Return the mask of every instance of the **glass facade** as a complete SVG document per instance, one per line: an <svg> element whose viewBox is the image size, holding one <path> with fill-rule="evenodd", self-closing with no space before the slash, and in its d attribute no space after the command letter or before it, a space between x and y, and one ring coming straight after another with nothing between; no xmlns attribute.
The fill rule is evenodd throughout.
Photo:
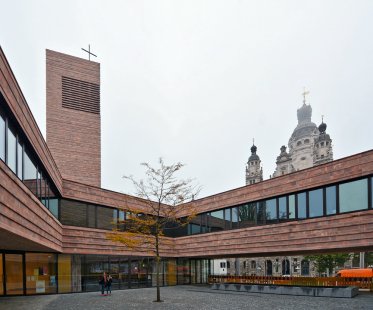
<svg viewBox="0 0 373 310"><path fill-rule="evenodd" d="M48 254L42 253L26 253L25 257L26 283L26 294L40 294L57 293L57 286L56 259L57 255L49 253Z"/></svg>
<svg viewBox="0 0 373 310"><path fill-rule="evenodd" d="M5 286L6 284L6 295L20 295L24 294L23 283L23 254L5 254L5 263L6 281Z"/></svg>
<svg viewBox="0 0 373 310"><path fill-rule="evenodd" d="M99 280L104 271L113 277L112 290L150 287L156 285L156 273L154 259L146 257L134 257L99 255L77 255L46 253L33 253L27 252L22 254L6 253L0 253L0 295L25 295L65 293L78 292L99 291ZM161 286L197 283L207 283L208 274L211 273L209 260L183 258L179 259L170 258L161 261ZM6 273L6 283L2 282Z"/></svg>
<svg viewBox="0 0 373 310"><path fill-rule="evenodd" d="M32 148L27 146L21 139L21 134L16 129L15 123L5 113L0 107L0 159L4 162L44 205L48 210L49 208L50 199L57 199L52 183L39 162L33 155ZM0 103L5 100L0 93ZM56 210L53 210L52 214L56 216ZM55 205L51 205L52 209Z"/></svg>
<svg viewBox="0 0 373 310"><path fill-rule="evenodd" d="M279 219L282 220L287 220L288 216L287 205L287 198L285 197L281 197L278 199L279 207Z"/></svg>
<svg viewBox="0 0 373 310"><path fill-rule="evenodd" d="M323 191L322 189L319 189L315 190L309 191L309 216L310 218L314 217L318 217L323 215Z"/></svg>
<svg viewBox="0 0 373 310"><path fill-rule="evenodd" d="M7 158L6 162L9 168L15 173L16 173L17 165L17 146L16 137L14 132L8 125L7 136Z"/></svg>
<svg viewBox="0 0 373 310"><path fill-rule="evenodd" d="M286 196L275 197L270 199L245 203L240 205L197 215L197 222L200 223L199 219L205 215L208 217L208 229L201 231L200 227L195 226L195 219L189 226L188 234L192 234L218 231L256 226L283 222L331 215L367 209L372 200L373 184L372 177L369 178L332 185L297 193L293 193Z"/></svg>
<svg viewBox="0 0 373 310"><path fill-rule="evenodd" d="M336 186L329 186L331 187L326 187L325 192L326 190L326 215L329 215L336 214L336 208L337 204L336 199Z"/></svg>
<svg viewBox="0 0 373 310"><path fill-rule="evenodd" d="M346 183L344 183L339 185L339 209L340 213L348 212L367 209L368 207L368 184L367 179L364 179Z"/></svg>
<svg viewBox="0 0 373 310"><path fill-rule="evenodd" d="M4 118L0 109L0 159L4 161L5 163L5 149L6 141L5 136L6 138L6 133L5 128L6 130L5 121L5 116Z"/></svg>

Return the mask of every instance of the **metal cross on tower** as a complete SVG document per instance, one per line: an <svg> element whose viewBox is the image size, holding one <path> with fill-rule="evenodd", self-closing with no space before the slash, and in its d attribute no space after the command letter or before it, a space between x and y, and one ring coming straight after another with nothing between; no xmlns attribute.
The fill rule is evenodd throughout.
<svg viewBox="0 0 373 310"><path fill-rule="evenodd" d="M306 104L306 94L307 96L310 92L311 91L306 91L305 87L304 86L304 90L302 94L303 96L303 103Z"/></svg>
<svg viewBox="0 0 373 310"><path fill-rule="evenodd" d="M96 57L98 56L96 55L92 53L91 54L90 47L90 43L89 45L88 50L87 50L83 48L81 49L86 52L87 52L89 57L89 62L90 60L90 56L92 55Z"/></svg>

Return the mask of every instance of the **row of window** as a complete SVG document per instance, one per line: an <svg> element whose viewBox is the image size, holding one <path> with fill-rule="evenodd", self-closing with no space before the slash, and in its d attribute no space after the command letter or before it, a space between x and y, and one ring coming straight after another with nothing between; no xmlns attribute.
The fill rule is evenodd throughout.
<svg viewBox="0 0 373 310"><path fill-rule="evenodd" d="M37 162L32 155L31 149L27 146L11 120L6 115L2 108L2 106L5 101L1 94L0 95L0 158L38 198L51 212L55 216L57 217L57 206L58 206L55 192L52 188L49 178L42 167Z"/></svg>
<svg viewBox="0 0 373 310"><path fill-rule="evenodd" d="M123 229L123 222L128 216L127 212L123 210L76 201L71 200L61 199L59 207L59 214L58 218L62 224L72 226L86 227L110 230L114 228Z"/></svg>
<svg viewBox="0 0 373 310"><path fill-rule="evenodd" d="M362 179L298 193L244 204L237 206L209 212L197 215L188 226L188 235L211 232L269 224L319 217L367 209L372 207L373 177Z"/></svg>

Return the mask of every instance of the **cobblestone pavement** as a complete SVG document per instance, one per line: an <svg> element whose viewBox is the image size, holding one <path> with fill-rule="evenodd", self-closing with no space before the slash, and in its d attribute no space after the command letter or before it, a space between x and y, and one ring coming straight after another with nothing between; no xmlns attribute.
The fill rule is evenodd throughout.
<svg viewBox="0 0 373 310"><path fill-rule="evenodd" d="M254 294L237 292L219 291L211 290L205 286L177 286L161 288L161 296L164 301L160 303L153 302L156 293L155 288L135 289L131 290L113 291L112 296L101 296L98 292L70 294L35 296L8 297L0 298L0 310L6 309L13 310L43 310L47 309L56 310L68 310L77 309L82 310L87 309L91 310L118 309L144 309L148 310L159 309L181 309L186 310L191 309L206 310L210 310L258 309L262 310L271 309L295 309L299 310L304 309L350 309L373 309L373 294L363 292L353 299L295 296L263 294Z"/></svg>

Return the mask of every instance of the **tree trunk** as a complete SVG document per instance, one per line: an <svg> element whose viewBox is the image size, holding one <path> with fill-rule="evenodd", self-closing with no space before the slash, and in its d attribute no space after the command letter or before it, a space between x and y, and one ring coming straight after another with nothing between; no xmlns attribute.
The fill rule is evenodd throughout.
<svg viewBox="0 0 373 310"><path fill-rule="evenodd" d="M158 236L156 236L156 289L157 293L156 302L161 302L160 293L160 264L159 247Z"/></svg>

